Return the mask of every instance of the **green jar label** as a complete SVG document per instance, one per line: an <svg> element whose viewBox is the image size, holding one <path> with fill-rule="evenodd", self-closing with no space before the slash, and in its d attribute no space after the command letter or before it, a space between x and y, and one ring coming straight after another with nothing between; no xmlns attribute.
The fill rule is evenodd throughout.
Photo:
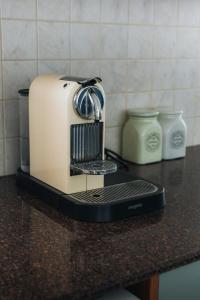
<svg viewBox="0 0 200 300"><path fill-rule="evenodd" d="M145 139L145 146L147 151L149 152L153 152L157 151L160 146L160 134L156 132L151 132L153 133L148 134Z"/></svg>
<svg viewBox="0 0 200 300"><path fill-rule="evenodd" d="M183 131L179 130L178 130L174 132L173 132L171 136L171 144L172 148L176 148L175 149L179 148L183 146L185 141L185 136Z"/></svg>

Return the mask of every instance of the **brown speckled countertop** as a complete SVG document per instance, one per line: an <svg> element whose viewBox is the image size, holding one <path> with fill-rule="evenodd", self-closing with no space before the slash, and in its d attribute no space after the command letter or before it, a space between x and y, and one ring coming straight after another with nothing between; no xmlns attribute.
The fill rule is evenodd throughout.
<svg viewBox="0 0 200 300"><path fill-rule="evenodd" d="M200 146L188 148L187 158L173 161L168 161L147 166L131 166L131 173L144 177L165 186L167 206L162 213L157 212L144 216L130 218L126 220L103 224L97 224L78 222L65 217L35 198L31 194L16 187L15 182L15 176L0 178L0 300L21 299L89 299L108 288L119 285L127 286L146 278L155 273L160 273L187 263L200 259Z"/></svg>

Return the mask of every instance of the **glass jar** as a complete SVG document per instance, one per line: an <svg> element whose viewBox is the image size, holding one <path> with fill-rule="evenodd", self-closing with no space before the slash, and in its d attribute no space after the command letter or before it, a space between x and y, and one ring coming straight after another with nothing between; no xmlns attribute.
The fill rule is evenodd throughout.
<svg viewBox="0 0 200 300"><path fill-rule="evenodd" d="M167 160L172 159L184 157L186 153L186 140L187 130L186 125L182 117L183 113L183 111L178 111L168 110L162 109L164 110L160 110L159 118L158 119L163 131L163 137L162 158Z"/></svg>
<svg viewBox="0 0 200 300"><path fill-rule="evenodd" d="M28 103L29 89L22 89L18 91L19 99L19 112L20 142L20 163L21 169L25 172L29 173L30 166L29 151L29 107Z"/></svg>
<svg viewBox="0 0 200 300"><path fill-rule="evenodd" d="M157 117L159 113L156 111L144 109L137 109L133 110L128 110L128 119L123 128L122 141L122 155L124 159L139 164L146 164L156 162L162 160L162 130L160 125L158 122Z"/></svg>

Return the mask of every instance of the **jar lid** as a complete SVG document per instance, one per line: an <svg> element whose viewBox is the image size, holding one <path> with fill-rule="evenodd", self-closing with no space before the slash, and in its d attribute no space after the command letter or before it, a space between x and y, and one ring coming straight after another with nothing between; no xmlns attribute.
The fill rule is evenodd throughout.
<svg viewBox="0 0 200 300"><path fill-rule="evenodd" d="M167 108L165 110L164 108L160 109L158 107L159 114L162 116L172 115L176 116L174 115L179 115L183 114L183 110L175 110Z"/></svg>
<svg viewBox="0 0 200 300"><path fill-rule="evenodd" d="M158 116L159 112L156 110L149 108L138 108L134 109L128 110L128 114L129 116L142 117L153 117Z"/></svg>

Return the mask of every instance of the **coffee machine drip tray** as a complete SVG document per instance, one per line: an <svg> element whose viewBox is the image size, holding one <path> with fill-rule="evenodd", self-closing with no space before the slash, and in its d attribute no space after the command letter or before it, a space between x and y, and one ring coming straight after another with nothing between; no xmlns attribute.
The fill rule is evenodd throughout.
<svg viewBox="0 0 200 300"><path fill-rule="evenodd" d="M107 204L122 201L122 202L131 199L132 201L138 197L143 197L147 195L150 195L158 191L158 187L153 184L148 182L144 180L136 180L126 183L116 184L112 186L105 186L107 187L91 190L84 192L80 192L68 195L71 198L75 200L79 201L83 203L102 204Z"/></svg>
<svg viewBox="0 0 200 300"><path fill-rule="evenodd" d="M165 195L164 188L161 186L145 180L145 179L134 177L124 172L119 171L113 174L107 175L105 177L105 187L76 193L69 194L65 194L33 177L19 169L17 173L17 183L18 185L27 189L34 194L35 194L43 201L51 205L64 214L76 220L92 222L107 222L122 219L131 216L143 214L162 209L165 205Z"/></svg>

